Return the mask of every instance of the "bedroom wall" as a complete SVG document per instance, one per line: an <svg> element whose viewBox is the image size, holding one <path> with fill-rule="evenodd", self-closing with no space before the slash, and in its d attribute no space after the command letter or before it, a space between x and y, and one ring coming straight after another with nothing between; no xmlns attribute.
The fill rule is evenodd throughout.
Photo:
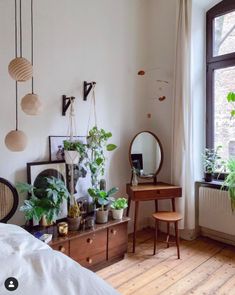
<svg viewBox="0 0 235 295"><path fill-rule="evenodd" d="M6 149L4 142L4 137L14 126L15 99L14 82L9 76L7 70L8 63L14 57L14 0L6 1L0 0L0 34L1 38L0 51L0 66L1 103L0 114L1 121L0 136L0 176L8 179L13 182L20 181L26 181L26 162L48 160L48 135L66 135L67 129L67 118L61 117L61 98L62 94L73 95L77 98L77 128L79 135L86 135L90 102L83 102L81 97L82 89L82 81L87 80L93 80L98 82L96 90L98 118L99 126L111 131L113 135L112 141L118 145L118 149L110 157L107 166L107 176L108 186L119 186L120 194L125 194L125 184L130 178L130 169L128 159L128 151L129 143L135 133L146 128L147 120L145 104L146 94L146 82L138 80L137 70L145 66L147 62L146 38L147 18L146 1L142 0L85 0L69 0L65 1L51 0L45 0L35 1L35 90L39 94L44 105L44 111L39 117L30 117L19 111L20 128L27 134L29 140L27 148L23 153L13 153ZM30 0L23 1L24 30L23 45L24 55L29 58L29 40L30 35L29 10ZM19 98L30 91L30 82L20 85ZM20 224L24 222L23 215L18 212L10 222ZM140 223L144 220L145 213L143 208Z"/></svg>

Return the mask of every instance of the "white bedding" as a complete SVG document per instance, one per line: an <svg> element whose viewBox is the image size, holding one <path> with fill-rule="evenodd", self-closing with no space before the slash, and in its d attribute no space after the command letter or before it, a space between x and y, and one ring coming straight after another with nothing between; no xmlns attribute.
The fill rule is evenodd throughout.
<svg viewBox="0 0 235 295"><path fill-rule="evenodd" d="M21 228L15 225L0 224L0 295L10 294L21 295L107 295L119 295L116 291L94 273L84 268L74 261L65 255L57 251L52 250L49 246L35 238L30 234ZM8 277L15 277L19 283L17 290L10 292L5 289L4 282Z"/></svg>

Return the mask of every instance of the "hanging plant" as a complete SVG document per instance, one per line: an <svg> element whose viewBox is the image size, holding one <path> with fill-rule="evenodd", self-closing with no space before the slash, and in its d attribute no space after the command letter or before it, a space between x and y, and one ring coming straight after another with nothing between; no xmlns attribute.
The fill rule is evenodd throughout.
<svg viewBox="0 0 235 295"><path fill-rule="evenodd" d="M90 170L92 187L94 188L98 188L99 184L99 178L104 175L105 169L105 164L106 160L105 155L105 151L112 151L116 149L118 147L114 144L110 143L108 145L108 140L112 137L112 133L111 132L107 132L103 129L99 129L97 128L99 127L95 126L88 132L87 144L88 152L86 164L87 168Z"/></svg>

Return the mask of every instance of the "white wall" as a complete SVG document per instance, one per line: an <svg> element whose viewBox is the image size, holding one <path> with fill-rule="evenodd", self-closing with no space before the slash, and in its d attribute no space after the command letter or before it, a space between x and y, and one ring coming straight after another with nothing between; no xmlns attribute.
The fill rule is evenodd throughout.
<svg viewBox="0 0 235 295"><path fill-rule="evenodd" d="M112 141L118 145L118 149L112 154L107 173L108 186L119 186L121 195L125 193L125 184L130 180L130 168L128 158L128 149L130 141L136 132L146 128L146 117L145 106L146 90L145 83L137 79L137 70L146 64L147 53L146 48L146 1L142 0L85 0L69 0L65 1L51 0L45 0L35 1L35 90L40 96L44 104L44 112L38 117L30 117L19 111L20 127L28 136L29 142L26 150L21 153L13 153L7 150L4 144L4 137L14 126L15 98L14 83L9 76L7 70L8 63L14 57L14 0L7 1L0 0L0 37L5 41L0 43L0 66L1 103L0 114L1 121L0 138L0 176L8 179L13 182L20 181L26 181L26 162L48 160L48 135L66 135L67 129L67 118L61 117L61 98L63 94L77 96L77 102L78 132L81 136L86 134L90 103L82 101L82 81L87 80L93 80L98 82L96 91L97 99L98 120L99 126L114 132ZM24 53L29 59L29 38L30 34L29 17L30 0L24 0L23 4L24 24ZM20 97L30 91L30 82L20 86ZM18 212L10 222L21 224L24 222L23 215Z"/></svg>

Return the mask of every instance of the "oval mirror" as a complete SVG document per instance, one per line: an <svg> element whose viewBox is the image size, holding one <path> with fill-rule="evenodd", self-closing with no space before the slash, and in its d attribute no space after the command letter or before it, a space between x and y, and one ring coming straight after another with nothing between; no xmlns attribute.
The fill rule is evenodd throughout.
<svg viewBox="0 0 235 295"><path fill-rule="evenodd" d="M162 146L157 136L153 133L149 131L144 131L137 134L132 141L130 146L129 157L130 163L132 168L136 168L137 174L140 178L156 178L157 174L159 173L162 166L163 160L163 151Z"/></svg>

